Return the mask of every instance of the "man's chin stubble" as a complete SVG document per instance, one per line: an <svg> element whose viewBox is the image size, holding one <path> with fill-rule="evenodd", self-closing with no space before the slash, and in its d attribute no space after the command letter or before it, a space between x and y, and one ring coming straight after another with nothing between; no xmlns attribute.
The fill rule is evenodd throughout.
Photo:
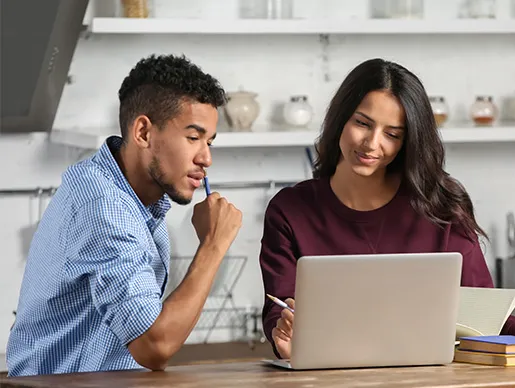
<svg viewBox="0 0 515 388"><path fill-rule="evenodd" d="M170 199L174 202L180 205L187 205L191 203L192 199L192 197L188 198L180 195L176 192L172 193L167 193Z"/></svg>

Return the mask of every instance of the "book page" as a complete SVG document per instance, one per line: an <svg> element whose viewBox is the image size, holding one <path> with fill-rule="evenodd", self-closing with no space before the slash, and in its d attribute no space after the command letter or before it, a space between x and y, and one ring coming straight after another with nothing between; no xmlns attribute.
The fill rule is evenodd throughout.
<svg viewBox="0 0 515 388"><path fill-rule="evenodd" d="M463 324L457 323L456 326L456 338L466 337L477 336L482 336L485 335L481 332L469 326Z"/></svg>
<svg viewBox="0 0 515 388"><path fill-rule="evenodd" d="M480 335L499 335L503 326L515 307L515 289L476 288L474 287L460 287L460 298L456 331L456 337Z"/></svg>

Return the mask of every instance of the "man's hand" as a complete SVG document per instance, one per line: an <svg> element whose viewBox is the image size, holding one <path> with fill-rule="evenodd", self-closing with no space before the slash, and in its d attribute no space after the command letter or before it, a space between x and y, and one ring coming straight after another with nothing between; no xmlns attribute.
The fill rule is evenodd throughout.
<svg viewBox="0 0 515 388"><path fill-rule="evenodd" d="M222 251L226 251L230 246L235 238L242 224L242 213L234 205L230 203L217 192L213 192L203 201L195 205L192 219L192 223L195 229L201 245L205 243L213 244Z"/></svg>

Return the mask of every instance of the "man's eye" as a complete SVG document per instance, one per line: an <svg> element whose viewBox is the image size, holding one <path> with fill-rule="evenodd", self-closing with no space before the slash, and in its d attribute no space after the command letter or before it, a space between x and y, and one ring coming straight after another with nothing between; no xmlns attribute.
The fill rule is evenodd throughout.
<svg viewBox="0 0 515 388"><path fill-rule="evenodd" d="M188 139L193 141L198 140L200 139L196 137L188 137Z"/></svg>

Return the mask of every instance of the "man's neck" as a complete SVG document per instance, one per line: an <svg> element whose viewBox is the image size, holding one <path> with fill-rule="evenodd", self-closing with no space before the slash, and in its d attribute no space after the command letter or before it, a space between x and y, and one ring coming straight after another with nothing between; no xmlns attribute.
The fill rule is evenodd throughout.
<svg viewBox="0 0 515 388"><path fill-rule="evenodd" d="M148 206L158 201L163 196L163 191L153 181L141 163L140 160L133 150L126 146L122 146L118 152L114 156L119 168L138 197L145 206Z"/></svg>

